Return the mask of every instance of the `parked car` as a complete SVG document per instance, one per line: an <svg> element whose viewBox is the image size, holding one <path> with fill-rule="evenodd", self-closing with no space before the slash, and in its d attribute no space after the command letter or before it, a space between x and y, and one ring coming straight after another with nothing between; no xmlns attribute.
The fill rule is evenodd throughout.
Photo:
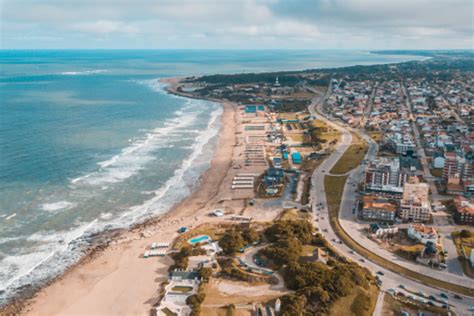
<svg viewBox="0 0 474 316"><path fill-rule="evenodd" d="M454 298L461 300L462 300L462 297L460 295L456 294L454 294Z"/></svg>
<svg viewBox="0 0 474 316"><path fill-rule="evenodd" d="M378 271L377 274L383 276L384 274L382 271Z"/></svg>
<svg viewBox="0 0 474 316"><path fill-rule="evenodd" d="M447 299L448 297L449 296L445 293L441 292L440 295L442 298Z"/></svg>
<svg viewBox="0 0 474 316"><path fill-rule="evenodd" d="M224 216L224 211L220 209L215 209L217 210L214 210L211 214L216 217L220 217Z"/></svg>

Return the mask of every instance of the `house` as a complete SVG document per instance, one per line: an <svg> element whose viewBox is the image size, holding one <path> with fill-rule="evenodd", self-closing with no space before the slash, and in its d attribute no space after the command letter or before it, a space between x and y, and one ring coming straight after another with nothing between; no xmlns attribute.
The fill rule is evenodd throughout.
<svg viewBox="0 0 474 316"><path fill-rule="evenodd" d="M394 203L386 199L373 195L364 196L363 201L362 217L366 220L373 220L378 221L389 222L394 223L397 207Z"/></svg>
<svg viewBox="0 0 474 316"><path fill-rule="evenodd" d="M386 224L377 224L375 223L370 225L370 229L372 233L376 235L378 237L380 237L384 235L392 235L398 233L398 227L393 226Z"/></svg>
<svg viewBox="0 0 474 316"><path fill-rule="evenodd" d="M421 253L416 259L417 262L424 265L431 266L435 264L439 264L440 262L440 257L437 250L436 244L429 241L425 244L424 250Z"/></svg>
<svg viewBox="0 0 474 316"><path fill-rule="evenodd" d="M453 215L454 220L458 223L460 224L464 224L473 225L474 223L474 199L472 198L468 199L462 196L456 196L454 199L455 209Z"/></svg>
<svg viewBox="0 0 474 316"><path fill-rule="evenodd" d="M404 221L423 222L428 222L431 216L431 206L429 202L428 196L429 192L429 185L426 183L420 183L418 177L410 177L409 181L404 184L403 197L400 202L399 217Z"/></svg>
<svg viewBox="0 0 474 316"><path fill-rule="evenodd" d="M407 232L408 237L417 241L423 244L427 244L425 243L430 242L437 244L438 238L438 234L435 228L430 226L426 226L422 224L411 224L413 225L409 225Z"/></svg>
<svg viewBox="0 0 474 316"><path fill-rule="evenodd" d="M171 273L171 280L175 281L190 280L200 280L199 273L195 271L188 271L176 270Z"/></svg>

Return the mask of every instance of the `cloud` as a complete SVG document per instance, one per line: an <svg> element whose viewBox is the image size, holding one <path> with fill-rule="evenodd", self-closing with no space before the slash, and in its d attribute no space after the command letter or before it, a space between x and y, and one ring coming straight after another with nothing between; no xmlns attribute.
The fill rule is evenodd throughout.
<svg viewBox="0 0 474 316"><path fill-rule="evenodd" d="M304 48L363 48L367 49L402 48L468 48L473 46L474 20L474 2L470 0L307 0L179 0L32 0L0 0L1 47L35 47L48 48L53 42L56 48L75 48L80 43L80 48L95 48L98 44L102 48ZM27 38L52 38L65 39L59 41L21 40Z"/></svg>
<svg viewBox="0 0 474 316"><path fill-rule="evenodd" d="M119 21L103 20L97 20L99 21L91 22L79 23L74 25L73 28L79 31L91 33L101 34L120 33L126 34L137 33L139 32L138 28L132 25L124 23Z"/></svg>

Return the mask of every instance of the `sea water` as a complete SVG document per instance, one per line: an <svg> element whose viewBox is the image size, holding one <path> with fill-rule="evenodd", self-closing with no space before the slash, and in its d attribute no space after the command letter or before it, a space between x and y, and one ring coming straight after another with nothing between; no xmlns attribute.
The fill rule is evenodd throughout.
<svg viewBox="0 0 474 316"><path fill-rule="evenodd" d="M21 289L44 282L78 260L91 235L106 230L126 227L167 211L175 203L187 196L195 187L200 175L208 168L219 130L222 111L219 105L208 101L188 99L167 94L160 79L165 77L220 73L253 72L346 66L350 65L398 62L417 57L377 55L366 52L329 51L103 51L0 51L0 306Z"/></svg>

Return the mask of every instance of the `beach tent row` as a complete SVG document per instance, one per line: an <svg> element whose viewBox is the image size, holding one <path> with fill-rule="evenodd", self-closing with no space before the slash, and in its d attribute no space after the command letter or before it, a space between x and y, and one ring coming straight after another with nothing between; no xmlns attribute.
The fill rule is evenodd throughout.
<svg viewBox="0 0 474 316"><path fill-rule="evenodd" d="M257 174L239 174L233 178L232 187L231 187L233 190L238 189L253 189L254 187L254 183L255 177L259 175Z"/></svg>
<svg viewBox="0 0 474 316"><path fill-rule="evenodd" d="M166 250L149 250L151 251L146 251L144 254L144 258L146 258L158 256L165 256L166 254Z"/></svg>
<svg viewBox="0 0 474 316"><path fill-rule="evenodd" d="M153 249L163 248L167 248L169 247L169 243L161 242L163 243L152 243L150 247L150 249L155 250Z"/></svg>

